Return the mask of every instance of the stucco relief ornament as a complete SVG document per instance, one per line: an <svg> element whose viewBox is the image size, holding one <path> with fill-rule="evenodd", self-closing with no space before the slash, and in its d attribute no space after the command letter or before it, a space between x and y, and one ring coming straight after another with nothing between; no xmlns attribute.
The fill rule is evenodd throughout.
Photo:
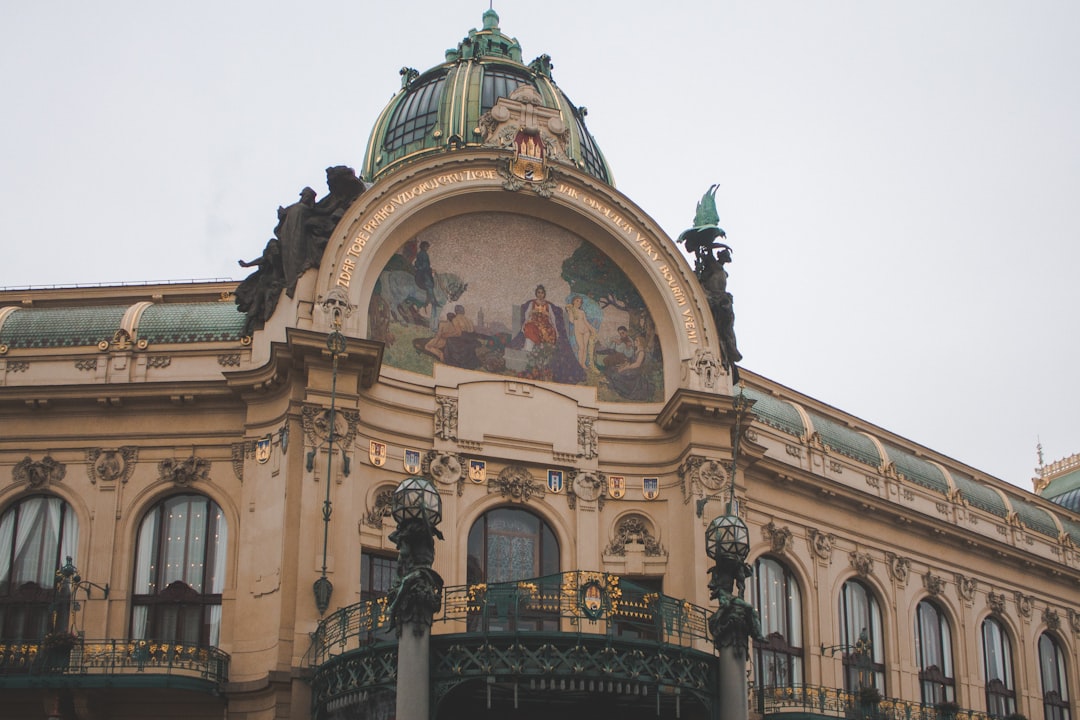
<svg viewBox="0 0 1080 720"><path fill-rule="evenodd" d="M598 509L602 509L606 498L606 482L604 477L601 473L593 472L576 473L570 484L570 491L568 495L568 500L572 497L576 497L588 502L598 501Z"/></svg>
<svg viewBox="0 0 1080 720"><path fill-rule="evenodd" d="M305 405L302 409L302 424L307 441L311 446L316 447L327 441L329 437L329 421L330 413L329 409L313 405ZM359 412L354 409L345 409L335 408L334 433L335 443L347 447L352 443L356 435L359 419Z"/></svg>
<svg viewBox="0 0 1080 720"><path fill-rule="evenodd" d="M793 535L790 529L786 526L781 528L776 526L774 522L770 521L769 523L762 527L762 532L763 538L770 542L772 552L779 554L783 554L789 549Z"/></svg>
<svg viewBox="0 0 1080 720"><path fill-rule="evenodd" d="M891 552L886 552L886 562L889 574L892 579L899 583L906 583L910 572L911 561L908 558L900 557Z"/></svg>
<svg viewBox="0 0 1080 720"><path fill-rule="evenodd" d="M807 539L811 550L819 559L826 560L830 560L832 555L835 538L832 534L823 533L814 528L808 528L807 533Z"/></svg>
<svg viewBox="0 0 1080 720"><path fill-rule="evenodd" d="M869 553L860 552L856 551L852 551L849 555L850 561L852 566L861 577L868 577L873 571L873 560Z"/></svg>
<svg viewBox="0 0 1080 720"><path fill-rule="evenodd" d="M32 488L41 488L48 484L61 482L66 474L66 466L56 461L47 454L41 461L34 461L28 456L15 465L12 472L13 482L27 483Z"/></svg>
<svg viewBox="0 0 1080 720"><path fill-rule="evenodd" d="M1003 593L997 593L990 591L987 595L987 604L993 614L999 616L1004 615L1005 612L1006 598Z"/></svg>
<svg viewBox="0 0 1080 720"><path fill-rule="evenodd" d="M1022 617L1030 619L1033 613L1034 599L1032 596L1026 596L1022 593L1016 590L1014 597L1017 607L1018 612Z"/></svg>
<svg viewBox="0 0 1080 720"><path fill-rule="evenodd" d="M205 481L208 477L211 465L211 461L193 456L183 460L168 458L161 461L158 466L160 480L169 481L181 486L187 487L198 481Z"/></svg>
<svg viewBox="0 0 1080 720"><path fill-rule="evenodd" d="M977 589L977 580L973 578L968 578L961 574L957 573L954 576L959 596L964 600L969 602L973 600Z"/></svg>
<svg viewBox="0 0 1080 720"><path fill-rule="evenodd" d="M134 464L137 458L137 448L133 446L126 446L114 449L91 448L86 451L86 457L89 477L92 483L103 482L113 482L119 480L127 482L134 468Z"/></svg>
<svg viewBox="0 0 1080 720"><path fill-rule="evenodd" d="M499 492L506 499L516 502L527 502L535 497L544 497L547 485L537 482L525 467L517 465L505 467L496 477L488 479L488 492Z"/></svg>
<svg viewBox="0 0 1080 720"><path fill-rule="evenodd" d="M1071 629L1074 635L1080 635L1080 613L1070 607L1067 612Z"/></svg>
<svg viewBox="0 0 1080 720"><path fill-rule="evenodd" d="M427 451L424 461L423 472L431 477L436 483L444 485L457 485L457 495L462 496L465 478L462 458L458 454L434 451Z"/></svg>
<svg viewBox="0 0 1080 720"><path fill-rule="evenodd" d="M638 515L628 515L617 523L615 536L604 552L606 555L625 556L627 545L641 545L646 556L657 557L666 556L667 552L652 533L648 523L644 518Z"/></svg>
<svg viewBox="0 0 1080 720"><path fill-rule="evenodd" d="M598 455L598 436L595 426L595 418L588 416L578 416L578 437L580 456L586 459L595 459Z"/></svg>
<svg viewBox="0 0 1080 720"><path fill-rule="evenodd" d="M1058 631L1060 628L1060 616L1058 612L1049 607L1043 609L1042 618L1048 629L1052 631Z"/></svg>
<svg viewBox="0 0 1080 720"><path fill-rule="evenodd" d="M454 397L436 395L436 409L434 419L435 433L438 438L444 440L456 441L458 430L458 399Z"/></svg>
<svg viewBox="0 0 1080 720"><path fill-rule="evenodd" d="M703 387L710 389L716 387L716 380L721 368L720 363L711 350L698 348L695 352L694 358L691 362L691 369L699 378Z"/></svg>
<svg viewBox="0 0 1080 720"><path fill-rule="evenodd" d="M684 490L684 503L688 503L691 496L696 494L700 497L718 490L725 486L728 475L723 465L719 461L698 456L689 456L678 469Z"/></svg>
<svg viewBox="0 0 1080 720"><path fill-rule="evenodd" d="M375 497L374 505L365 513L362 519L363 524L375 529L382 529L384 520L391 517L394 487L390 487L377 493Z"/></svg>
<svg viewBox="0 0 1080 720"><path fill-rule="evenodd" d="M945 590L945 580L941 577L933 574L931 570L929 570L922 576L924 588L932 595L939 595Z"/></svg>

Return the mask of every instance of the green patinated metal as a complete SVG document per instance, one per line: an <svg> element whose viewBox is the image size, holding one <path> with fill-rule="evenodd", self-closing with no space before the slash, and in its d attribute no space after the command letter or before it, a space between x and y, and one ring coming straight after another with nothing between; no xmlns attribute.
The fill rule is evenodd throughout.
<svg viewBox="0 0 1080 720"><path fill-rule="evenodd" d="M764 423L781 431L796 437L802 437L806 432L801 416L795 408L789 403L748 387L743 389L747 398L754 401L753 412L754 416Z"/></svg>
<svg viewBox="0 0 1080 720"><path fill-rule="evenodd" d="M420 73L408 68L402 68L403 86L381 113L369 138L362 174L367 180L374 180L400 164L433 154L482 144L481 119L500 97L506 97L520 85L530 86L540 95L544 106L558 110L569 137L570 159L577 168L608 184L614 183L606 161L584 123L585 110L573 104L552 78L550 57L542 55L527 65L523 63L520 45L516 39L504 34L499 27L497 14L489 9L484 13L482 30L473 30L453 49L447 51L445 63Z"/></svg>
<svg viewBox="0 0 1080 720"><path fill-rule="evenodd" d="M0 345L7 345L10 349L29 348L54 348L95 346L103 340L110 340L120 327L127 306L95 306L78 308L20 308L11 313L0 328Z"/></svg>
<svg viewBox="0 0 1080 720"><path fill-rule="evenodd" d="M1052 516L1043 509L1017 495L1010 495L1009 499L1022 525L1027 528L1053 538L1058 538L1059 530Z"/></svg>
<svg viewBox="0 0 1080 720"><path fill-rule="evenodd" d="M858 694L836 688L802 685L770 686L754 688L751 694L752 705L765 718L783 718L787 720L819 720L823 718L845 718L849 720L991 720L991 716L985 712L966 709L943 710L935 706L895 698L883 697L876 705L869 706L859 701Z"/></svg>
<svg viewBox="0 0 1080 720"><path fill-rule="evenodd" d="M917 484L947 495L950 489L947 479L937 466L908 452L892 446L886 445L886 452L890 461L894 463L896 470L906 478Z"/></svg>
<svg viewBox="0 0 1080 720"><path fill-rule="evenodd" d="M825 445L836 452L873 467L879 467L882 461L876 446L868 437L851 429L838 424L816 413L808 412L813 428L818 434Z"/></svg>
<svg viewBox="0 0 1080 720"><path fill-rule="evenodd" d="M953 478L963 497L970 505L1003 518L1007 518L1008 510L999 494L992 489L977 482L974 479L953 471Z"/></svg>
<svg viewBox="0 0 1080 720"><path fill-rule="evenodd" d="M227 302L158 304L147 307L139 320L135 336L152 344L240 341L246 316L238 312L234 304Z"/></svg>

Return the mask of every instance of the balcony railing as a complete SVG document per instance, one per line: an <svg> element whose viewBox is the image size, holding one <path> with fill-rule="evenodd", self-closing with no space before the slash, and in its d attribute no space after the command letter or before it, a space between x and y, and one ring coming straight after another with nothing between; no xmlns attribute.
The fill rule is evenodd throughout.
<svg viewBox="0 0 1080 720"><path fill-rule="evenodd" d="M150 640L89 640L80 638L68 643L58 644L0 642L0 687L20 685L21 679L47 676L84 677L92 682L97 678L109 677L109 684L123 683L123 677L139 680L136 684L153 686L158 683L153 678L164 676L163 685L174 685L171 679L193 681L179 684L221 690L228 678L229 655L216 648L183 643L162 643Z"/></svg>
<svg viewBox="0 0 1080 720"><path fill-rule="evenodd" d="M992 720L986 712L963 709L948 710L938 706L886 697L873 704L861 702L858 694L834 688L800 685L753 688L751 692L751 707L755 707L765 717L784 715L812 715L848 718L852 720Z"/></svg>
<svg viewBox="0 0 1080 720"><path fill-rule="evenodd" d="M487 635L516 633L525 631L578 632L689 647L695 645L710 652L707 609L636 585L615 575L588 571L572 571L517 582L450 586L444 589L442 609L435 617L435 623L458 624L462 629ZM314 668L332 658L358 648L384 641L396 640L391 632L387 597L358 602L334 612L321 622L313 636L307 659Z"/></svg>

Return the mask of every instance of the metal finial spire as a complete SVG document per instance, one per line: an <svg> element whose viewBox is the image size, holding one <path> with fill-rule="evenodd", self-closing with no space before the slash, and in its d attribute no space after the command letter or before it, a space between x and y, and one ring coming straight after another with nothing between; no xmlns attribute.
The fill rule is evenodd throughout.
<svg viewBox="0 0 1080 720"><path fill-rule="evenodd" d="M1036 448L1039 468L1042 468L1044 464L1043 448L1041 444L1041 438L1037 436L1037 444Z"/></svg>

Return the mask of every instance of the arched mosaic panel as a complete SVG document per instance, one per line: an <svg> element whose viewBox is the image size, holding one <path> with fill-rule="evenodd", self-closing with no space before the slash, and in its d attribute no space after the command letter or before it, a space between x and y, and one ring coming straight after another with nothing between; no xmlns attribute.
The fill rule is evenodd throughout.
<svg viewBox="0 0 1080 720"><path fill-rule="evenodd" d="M663 400L662 356L654 322L639 293L621 269L603 252L573 233L542 220L508 213L486 213L446 219L429 227L404 243L383 267L369 302L369 338L386 343L385 364L430 376L438 363L505 376L597 387L599 400L617 402L650 402Z"/></svg>

